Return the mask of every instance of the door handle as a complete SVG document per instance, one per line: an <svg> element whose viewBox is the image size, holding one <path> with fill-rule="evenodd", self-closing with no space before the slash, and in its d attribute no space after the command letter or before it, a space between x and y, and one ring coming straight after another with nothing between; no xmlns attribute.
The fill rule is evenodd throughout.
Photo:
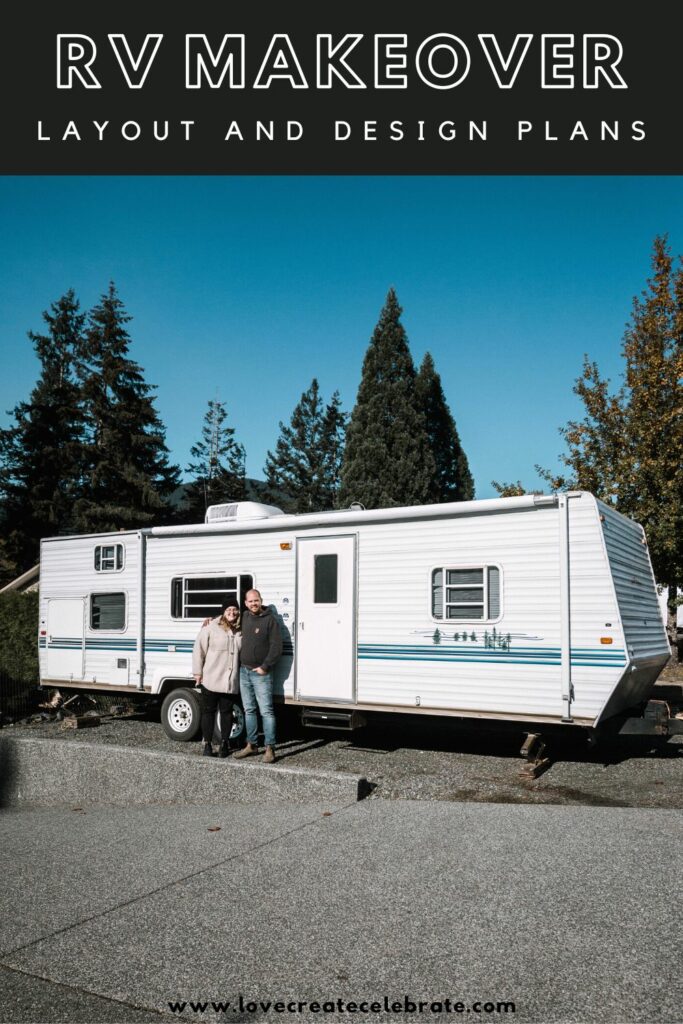
<svg viewBox="0 0 683 1024"><path fill-rule="evenodd" d="M302 630L304 630L304 624L305 623L301 622L299 623L301 631Z"/></svg>

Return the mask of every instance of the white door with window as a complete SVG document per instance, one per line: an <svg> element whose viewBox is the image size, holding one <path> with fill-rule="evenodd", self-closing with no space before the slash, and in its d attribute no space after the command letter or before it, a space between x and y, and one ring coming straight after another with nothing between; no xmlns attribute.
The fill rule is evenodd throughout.
<svg viewBox="0 0 683 1024"><path fill-rule="evenodd" d="M323 700L350 702L355 700L356 641L355 632L356 576L355 556L356 540L354 536L302 538L297 541L297 625L295 647L296 669L296 694L298 699Z"/></svg>
<svg viewBox="0 0 683 1024"><path fill-rule="evenodd" d="M51 679L82 680L84 672L84 650L85 646L84 629L85 603L83 599L53 599L48 601L47 622L47 677Z"/></svg>

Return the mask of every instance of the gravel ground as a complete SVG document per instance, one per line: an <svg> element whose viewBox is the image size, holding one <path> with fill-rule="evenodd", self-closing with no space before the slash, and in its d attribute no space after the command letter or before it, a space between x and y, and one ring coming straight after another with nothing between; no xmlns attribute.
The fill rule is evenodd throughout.
<svg viewBox="0 0 683 1024"><path fill-rule="evenodd" d="M279 728L278 759L286 765L364 774L371 786L370 799L406 799L472 802L580 804L622 807L683 807L683 736L665 742L622 737L589 751L583 733L548 737L549 768L538 779L525 778L519 750L525 736L521 727L491 727L480 722L406 716L377 716L368 727L350 734L301 728L294 708L278 709ZM201 746L199 742L179 743L166 738L156 712L119 717L101 714L101 726L83 730L65 730L57 721L33 721L5 727L8 735L35 735L63 742L107 743L152 749L192 757L200 756ZM656 696L677 695L680 669L662 681L671 691L661 690Z"/></svg>

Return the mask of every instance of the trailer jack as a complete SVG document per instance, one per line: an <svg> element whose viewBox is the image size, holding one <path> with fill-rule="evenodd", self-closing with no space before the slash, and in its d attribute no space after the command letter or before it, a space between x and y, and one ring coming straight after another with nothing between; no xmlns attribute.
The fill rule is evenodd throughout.
<svg viewBox="0 0 683 1024"><path fill-rule="evenodd" d="M536 778L550 767L551 761L549 757L545 756L546 752L546 745L540 733L527 733L526 738L520 750L520 754L527 762L521 769L519 774L526 778Z"/></svg>

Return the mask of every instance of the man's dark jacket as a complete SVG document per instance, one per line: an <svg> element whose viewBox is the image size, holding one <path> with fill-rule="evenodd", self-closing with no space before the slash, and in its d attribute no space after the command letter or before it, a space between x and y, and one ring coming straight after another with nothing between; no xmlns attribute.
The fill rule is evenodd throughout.
<svg viewBox="0 0 683 1024"><path fill-rule="evenodd" d="M282 641L280 628L278 623L268 608L262 608L259 614L255 615L248 610L244 611L241 622L242 638L240 657L241 664L248 668L263 668L266 672L270 672L282 653Z"/></svg>

